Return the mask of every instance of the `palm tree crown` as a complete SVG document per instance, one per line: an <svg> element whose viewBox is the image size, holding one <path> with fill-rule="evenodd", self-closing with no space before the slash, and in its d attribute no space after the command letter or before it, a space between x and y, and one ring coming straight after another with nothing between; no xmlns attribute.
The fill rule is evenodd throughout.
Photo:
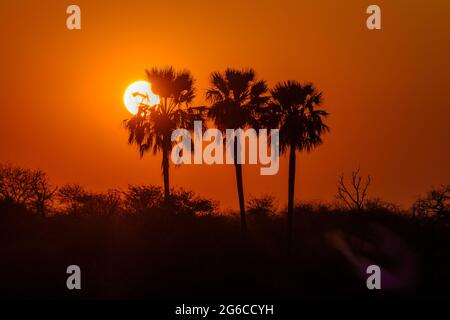
<svg viewBox="0 0 450 320"><path fill-rule="evenodd" d="M285 152L287 147L292 147L298 151L310 151L315 147L323 143L321 135L329 130L323 119L329 115L326 111L318 108L323 103L322 93L317 91L313 85L308 83L304 85L296 81L291 80L276 85L272 92L272 100L269 106L266 110L266 125L280 128L280 151Z"/></svg>
<svg viewBox="0 0 450 320"><path fill-rule="evenodd" d="M223 74L218 72L212 73L210 81L211 87L206 91L206 99L212 103L208 113L209 117L214 121L219 130L243 128L247 126L258 127L258 115L261 108L270 98L267 96L268 90L266 82L262 80L257 81L254 69L240 70L228 68Z"/></svg>

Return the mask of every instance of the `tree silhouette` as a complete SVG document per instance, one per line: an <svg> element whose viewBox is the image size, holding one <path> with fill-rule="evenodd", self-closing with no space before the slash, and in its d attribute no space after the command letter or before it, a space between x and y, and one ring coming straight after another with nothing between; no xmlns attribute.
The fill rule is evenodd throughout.
<svg viewBox="0 0 450 320"><path fill-rule="evenodd" d="M169 160L170 154L173 144L171 137L173 130L180 128L188 129L193 126L193 121L202 119L202 108L197 108L190 106L195 95L194 80L189 71L176 72L173 67L167 67L162 69L154 68L146 71L148 81L151 83L153 92L160 96L160 103L155 106L150 106L146 104L141 104L138 109L138 113L130 119L125 121L125 128L129 131L129 136L128 140L129 144L134 144L138 147L141 157L150 150L155 154L158 152L162 152L162 169L164 181L164 196L167 201L170 195L169 172Z"/></svg>
<svg viewBox="0 0 450 320"><path fill-rule="evenodd" d="M450 219L450 185L442 185L438 188L434 187L427 193L425 197L421 197L414 202L412 209L412 211L415 216L425 216L434 217L442 219Z"/></svg>
<svg viewBox="0 0 450 320"><path fill-rule="evenodd" d="M8 164L0 164L0 199L3 200L10 201L16 204L25 206L32 202L34 194L32 186L33 174L31 170L19 167L14 165Z"/></svg>
<svg viewBox="0 0 450 320"><path fill-rule="evenodd" d="M52 186L49 181L47 174L40 170L34 170L23 168L9 164L0 164L0 200L9 201L15 204L24 206L45 217L46 215L55 195L57 188Z"/></svg>
<svg viewBox="0 0 450 320"><path fill-rule="evenodd" d="M268 100L269 98L266 94L268 90L266 82L262 80L256 80L255 72L253 69L241 70L227 68L224 73L216 72L212 72L210 79L210 87L206 93L206 98L212 104L208 111L208 115L214 122L217 128L223 132L227 129L243 129L249 126L256 128L260 125L258 120L261 108ZM244 192L243 190L242 165L237 162L238 156L237 152L239 140L235 136L234 147L234 161L240 212L242 234L245 236L247 226L246 222Z"/></svg>
<svg viewBox="0 0 450 320"><path fill-rule="evenodd" d="M124 201L125 203L125 209L129 212L136 214L146 212L153 209L160 207L163 202L163 193L161 187L151 185L145 186L129 185L128 190L124 193L125 197Z"/></svg>
<svg viewBox="0 0 450 320"><path fill-rule="evenodd" d="M276 199L274 195L268 194L264 194L259 197L251 197L247 202L247 210L249 218L253 218L255 220L266 218L270 217L276 214L278 204Z"/></svg>
<svg viewBox="0 0 450 320"><path fill-rule="evenodd" d="M296 81L289 81L277 84L271 92L272 98L263 118L266 126L280 129L280 152L285 154L289 149L289 167L288 190L288 246L291 248L293 237L294 188L296 169L296 151L310 151L315 147L322 143L322 134L329 130L323 119L329 114L326 111L318 108L322 103L322 93L317 91L315 87L311 84L302 84Z"/></svg>
<svg viewBox="0 0 450 320"><path fill-rule="evenodd" d="M367 200L368 188L370 185L372 180L371 176L367 176L365 182L360 174L360 167L351 173L351 182L348 186L344 180L344 174L341 174L339 178L338 183L337 199L341 201L349 210L361 211L366 206ZM374 204L373 200L371 204Z"/></svg>
<svg viewBox="0 0 450 320"><path fill-rule="evenodd" d="M46 173L40 170L32 171L31 180L30 182L33 193L33 205L37 213L38 213L45 217L50 206L56 193L58 188L51 185L48 178Z"/></svg>

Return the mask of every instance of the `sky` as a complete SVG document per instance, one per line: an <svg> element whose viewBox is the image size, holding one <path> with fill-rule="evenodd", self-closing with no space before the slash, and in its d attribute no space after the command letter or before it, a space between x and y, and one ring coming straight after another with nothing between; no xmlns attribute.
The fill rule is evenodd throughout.
<svg viewBox="0 0 450 320"><path fill-rule="evenodd" d="M432 186L450 183L450 130L448 124L450 117L450 41L450 2L445 0L409 1L253 0L179 1L119 0L115 1L1 0L0 5L0 162L9 162L46 171L54 184L80 183L95 191L125 187L129 184L162 184L161 155L148 154L141 160L135 147L127 145L127 134L121 122L131 116L123 105L123 93L131 82L145 79L145 68L170 66L190 70L196 79L197 97L193 104L202 105L210 73L230 67L237 68L251 67L273 87L277 82L291 79L314 83L324 96L323 107L331 114L327 121L332 131L324 137L324 144L310 153L298 154L295 199L309 201L333 201L338 177L360 167L362 173L374 178L368 194L406 207ZM194 190L201 195L219 200L223 208L238 208L234 166L185 165L171 170L171 185ZM279 198L280 207L287 202L287 161L283 158L276 176L259 176L259 166L244 166L244 185L246 196L272 194ZM66 27L66 9L72 3L81 7L81 30L69 31ZM368 30L366 8L371 4L379 4L382 14L382 30Z"/></svg>

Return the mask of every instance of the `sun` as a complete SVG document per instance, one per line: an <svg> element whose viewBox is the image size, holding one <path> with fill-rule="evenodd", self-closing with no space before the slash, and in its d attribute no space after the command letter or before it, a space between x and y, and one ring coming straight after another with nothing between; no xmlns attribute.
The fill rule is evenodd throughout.
<svg viewBox="0 0 450 320"><path fill-rule="evenodd" d="M124 97L124 104L127 109L131 114L136 115L141 104L152 106L159 104L160 100L159 96L154 94L151 89L151 84L147 81L137 81L128 86L129 87L125 90Z"/></svg>

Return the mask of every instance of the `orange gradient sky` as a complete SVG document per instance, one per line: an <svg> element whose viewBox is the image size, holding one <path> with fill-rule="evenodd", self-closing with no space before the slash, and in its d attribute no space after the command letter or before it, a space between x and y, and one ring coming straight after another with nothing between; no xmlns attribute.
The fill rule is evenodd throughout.
<svg viewBox="0 0 450 320"><path fill-rule="evenodd" d="M162 184L159 156L147 155L141 160L136 149L127 145L127 134L120 124L130 115L122 104L124 91L131 82L145 78L144 68L170 66L189 69L197 80L198 93L195 103L202 104L210 72L231 67L253 67L271 86L282 80L312 81L325 95L324 107L330 112L331 133L324 137L324 145L310 153L298 156L296 198L304 200L333 200L338 176L360 166L363 172L373 176L371 195L409 206L416 197L434 185L450 182L450 131L448 124L450 117L450 41L450 1L338 1L262 0L240 1L137 1L74 1L82 10L82 31L67 31L66 22L68 1L17 1L1 0L0 5L0 36L1 46L0 69L0 162L6 161L47 171L53 183L79 182L94 190L125 187L129 184ZM206 196L220 200L223 208L237 208L234 166L191 166L171 169L171 185L186 187ZM285 205L287 190L287 162L283 159L277 176L259 176L259 166L245 166L244 171L244 187L247 194L274 193ZM367 6L375 3L382 7L382 31L369 31L365 25Z"/></svg>

